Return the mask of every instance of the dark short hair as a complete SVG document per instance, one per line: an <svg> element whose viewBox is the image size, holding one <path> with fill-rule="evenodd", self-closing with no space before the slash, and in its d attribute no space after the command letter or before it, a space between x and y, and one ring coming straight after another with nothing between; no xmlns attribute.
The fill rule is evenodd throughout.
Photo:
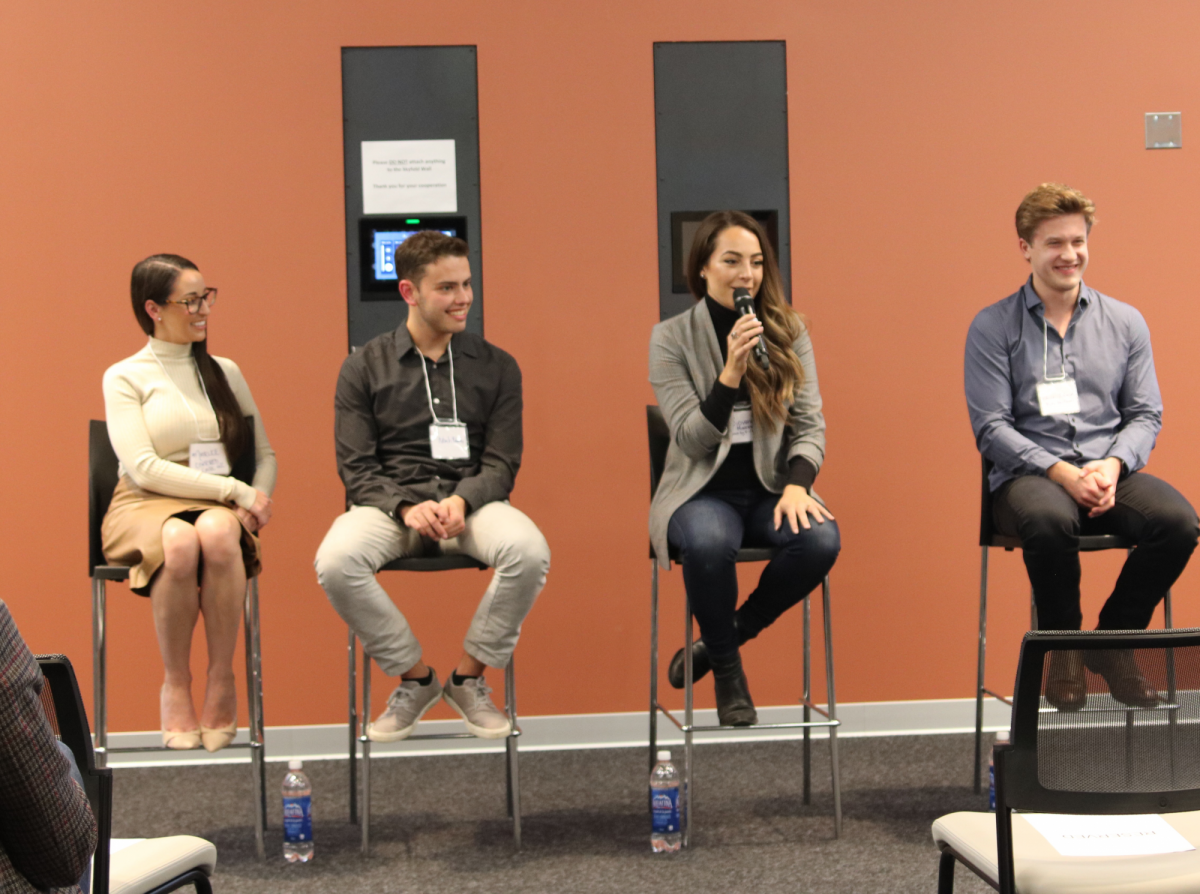
<svg viewBox="0 0 1200 894"><path fill-rule="evenodd" d="M431 230L422 230L407 239L396 248L394 256L395 268L398 280L407 280L417 285L424 274L427 266L446 256L467 257L469 249L467 244L464 240Z"/></svg>

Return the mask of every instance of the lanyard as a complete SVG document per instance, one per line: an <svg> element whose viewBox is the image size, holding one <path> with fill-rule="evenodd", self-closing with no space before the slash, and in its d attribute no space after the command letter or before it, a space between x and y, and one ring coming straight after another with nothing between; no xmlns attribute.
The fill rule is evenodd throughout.
<svg viewBox="0 0 1200 894"><path fill-rule="evenodd" d="M428 373L426 367L426 357L417 350L420 358L431 415L435 423L441 422L434 408ZM456 392L454 378L454 366L452 346L447 345L447 350L449 357L452 400L453 423L458 425L459 421L457 414Z"/></svg>
<svg viewBox="0 0 1200 894"><path fill-rule="evenodd" d="M1049 377L1048 372L1048 324L1043 311L1043 366L1044 370L1043 381L1050 382L1064 381L1069 377L1065 369L1065 339L1060 340L1060 363L1061 373L1055 377Z"/></svg>
<svg viewBox="0 0 1200 894"><path fill-rule="evenodd" d="M171 382L185 407L191 415L196 425L197 437L202 441L220 441L219 420L217 424L219 432L215 438L206 438L199 433L201 425L195 412L177 384L167 371L163 363L154 350L152 343L148 343L149 350L167 379ZM197 367L197 376L206 400L215 419L216 415L202 377Z"/></svg>

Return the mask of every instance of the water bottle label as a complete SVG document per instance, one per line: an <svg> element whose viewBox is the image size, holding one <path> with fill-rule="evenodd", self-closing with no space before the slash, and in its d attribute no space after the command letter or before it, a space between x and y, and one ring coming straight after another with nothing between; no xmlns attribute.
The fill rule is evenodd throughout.
<svg viewBox="0 0 1200 894"><path fill-rule="evenodd" d="M652 832L657 833L676 833L680 831L679 799L679 791L677 787L667 789L654 789L651 796Z"/></svg>
<svg viewBox="0 0 1200 894"><path fill-rule="evenodd" d="M283 802L283 814L284 836L285 841L291 843L312 841L311 795L300 797L284 797Z"/></svg>

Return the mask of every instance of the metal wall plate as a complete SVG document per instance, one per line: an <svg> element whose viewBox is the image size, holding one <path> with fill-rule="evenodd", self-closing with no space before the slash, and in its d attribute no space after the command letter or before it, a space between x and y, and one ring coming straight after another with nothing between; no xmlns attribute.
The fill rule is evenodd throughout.
<svg viewBox="0 0 1200 894"><path fill-rule="evenodd" d="M1181 112L1160 112L1158 113L1145 113L1145 149L1151 149L1182 148L1181 125Z"/></svg>

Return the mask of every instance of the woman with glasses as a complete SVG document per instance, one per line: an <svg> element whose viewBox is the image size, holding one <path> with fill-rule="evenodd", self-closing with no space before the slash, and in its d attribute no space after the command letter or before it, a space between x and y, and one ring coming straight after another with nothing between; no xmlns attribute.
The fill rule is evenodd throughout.
<svg viewBox="0 0 1200 894"><path fill-rule="evenodd" d="M832 515L811 491L824 457L825 427L811 344L801 318L785 301L780 274L764 231L754 219L740 212L718 212L708 216L697 229L687 267L688 284L698 303L690 310L656 325L650 345L650 379L671 434L664 471L650 508L650 533L657 561L667 568L668 546L682 561L686 594L703 635L693 648L693 680L713 671L719 722L723 725L746 726L758 721L741 662L740 648L813 590L829 572L840 550L840 534ZM739 608L735 555L741 546L777 549L755 588ZM684 686L684 652L680 649L669 666L668 680L676 689Z"/></svg>
<svg viewBox="0 0 1200 894"><path fill-rule="evenodd" d="M163 745L169 748L218 750L228 745L236 733L236 694L232 664L247 579L261 571L257 533L270 519L277 464L253 398L235 362L208 354L207 335L217 296L193 263L178 255L160 254L142 260L132 271L131 292L134 315L149 339L145 348L109 368L103 378L108 434L120 463L120 478L101 528L103 549L107 562L130 567L130 586L137 595L149 596L165 672L160 701ZM204 614L208 664L204 702L198 715L191 696L190 652L193 633L200 614ZM256 471L251 485L232 477L231 470L250 442L252 424Z"/></svg>

